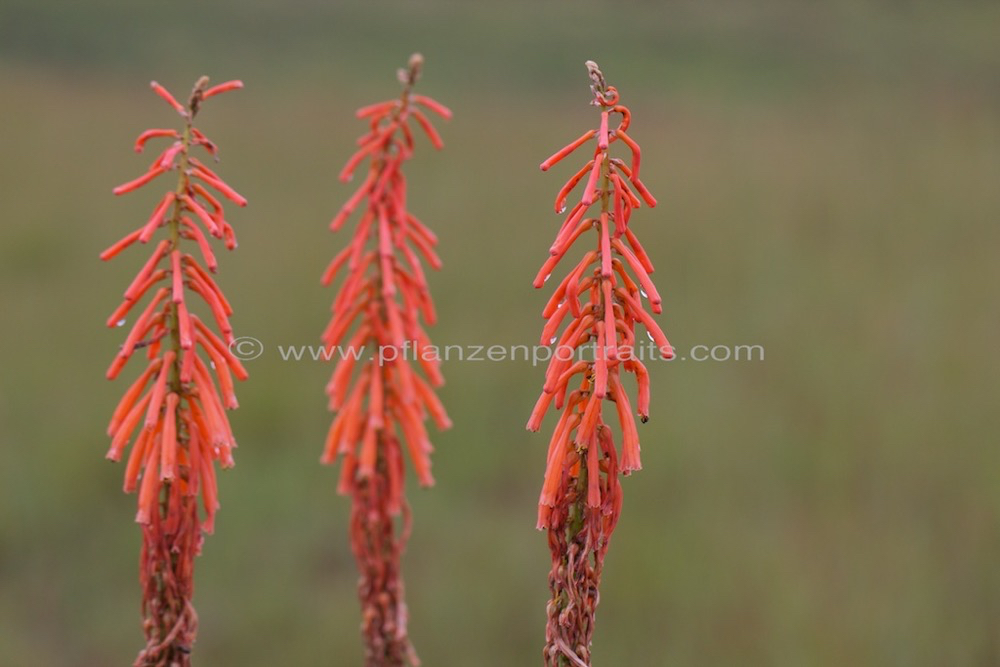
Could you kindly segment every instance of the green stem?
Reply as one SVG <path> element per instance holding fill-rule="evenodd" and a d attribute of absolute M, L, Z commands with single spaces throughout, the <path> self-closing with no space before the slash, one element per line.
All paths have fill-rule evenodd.
<path fill-rule="evenodd" d="M 188 171 L 189 167 L 188 154 L 192 133 L 192 123 L 193 111 L 186 119 L 181 141 L 182 146 L 179 156 L 179 174 L 172 214 L 167 224 L 171 252 L 179 247 L 181 236 L 180 232 L 183 209 L 181 197 L 187 190 L 189 183 Z M 184 396 L 180 373 L 181 357 L 180 327 L 178 305 L 170 301 L 168 307 L 168 327 L 170 346 L 175 355 L 169 373 L 168 383 L 171 391 L 180 397 Z M 184 609 L 166 609 L 164 593 L 166 589 L 162 572 L 157 572 L 156 577 L 157 588 L 160 594 L 159 614 L 157 619 L 160 638 L 166 637 L 177 622 Z M 163 481 L 160 503 L 162 520 L 168 516 L 171 481 Z M 185 447 L 186 437 L 181 428 L 181 420 L 175 415 L 177 423 L 178 446 Z M 178 555 L 171 553 L 169 567 L 173 570 L 177 564 Z"/>
<path fill-rule="evenodd" d="M 168 222 L 168 229 L 171 251 L 178 249 L 181 237 L 180 232 L 183 204 L 180 198 L 186 193 L 189 183 L 189 177 L 188 173 L 189 165 L 188 155 L 192 131 L 192 119 L 189 114 L 186 121 L 181 140 L 182 146 L 179 156 L 179 173 L 178 182 L 175 192 L 175 198 L 173 212 Z M 175 353 L 174 362 L 171 369 L 169 381 L 171 390 L 181 396 L 182 392 L 182 385 L 180 377 L 181 353 L 179 315 L 177 304 L 170 304 L 169 329 L 171 344 L 171 348 Z"/>
<path fill-rule="evenodd" d="M 362 520 L 366 552 L 375 554 L 378 561 L 385 561 L 391 558 L 392 546 L 384 543 L 384 539 L 394 542 L 397 538 L 395 524 L 392 516 L 378 512 L 373 516 L 366 512 Z M 368 495 L 367 505 L 379 506 L 378 500 L 372 497 L 384 491 L 388 484 L 388 463 L 382 447 L 382 433 L 379 433 L 374 476 L 357 484 L 354 500 L 355 508 Z M 409 641 L 405 638 L 384 636 L 386 655 L 376 655 L 377 647 L 368 644 L 370 637 L 364 632 L 363 637 L 367 648 L 382 665 L 402 665 L 403 661 L 394 657 L 399 650 L 400 638 L 407 646 Z M 388 317 L 385 295 L 382 290 L 384 280 L 381 256 L 378 261 L 374 262 L 374 281 L 378 316 L 385 322 Z M 416 79 L 416 72 L 411 65 L 409 76 L 403 84 L 399 105 L 389 118 L 389 124 L 396 123 L 409 107 L 411 90 Z M 373 158 L 372 166 L 379 174 L 378 180 L 391 161 L 394 133 L 383 140 L 385 144 Z M 380 595 L 389 595 L 385 588 L 385 581 L 365 570 L 371 565 L 359 559 L 358 564 L 362 576 L 368 580 L 369 585 L 378 586 Z M 392 391 L 381 363 L 372 361 L 380 366 L 374 370 L 382 375 L 382 390 L 384 395 Z M 372 226 L 376 230 L 371 236 L 377 254 L 380 246 L 379 240 L 380 227 L 376 224 Z M 397 562 L 382 563 L 382 567 L 399 567 Z M 376 347 L 380 343 L 372 333 L 370 339 Z M 383 535 L 388 523 L 389 536 Z M 374 208 L 375 202 L 369 200 L 369 206 Z M 394 596 L 389 598 L 400 604 Z M 366 601 L 362 598 L 361 603 L 365 605 Z"/>
<path fill-rule="evenodd" d="M 586 464 L 587 445 L 577 450 L 581 458 L 580 471 L 577 477 L 575 486 L 576 496 L 574 502 L 570 507 L 566 529 L 567 545 L 576 543 L 585 526 L 587 509 L 588 473 L 588 468 Z M 609 212 L 610 200 L 610 155 L 605 151 L 601 166 L 602 174 L 601 209 L 602 216 Z M 570 660 L 564 655 L 559 655 L 559 667 L 572 667 Z M 568 601 L 564 594 L 557 603 L 560 612 L 564 610 Z M 564 567 L 568 567 L 568 555 L 564 554 L 562 562 Z M 585 554 L 581 551 L 581 557 L 589 558 L 589 554 Z M 603 311 L 603 290 L 601 298 L 601 307 Z M 598 241 L 598 250 L 600 253 L 600 235 Z M 602 231 L 598 229 L 599 236 Z"/>

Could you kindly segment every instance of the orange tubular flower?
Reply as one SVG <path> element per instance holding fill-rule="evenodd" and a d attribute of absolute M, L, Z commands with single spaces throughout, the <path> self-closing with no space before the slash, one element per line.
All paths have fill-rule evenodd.
<path fill-rule="evenodd" d="M 233 311 L 210 275 L 218 266 L 205 234 L 222 239 L 228 249 L 236 248 L 235 236 L 212 189 L 241 207 L 247 202 L 191 154 L 200 147 L 215 157 L 217 147 L 192 125 L 202 101 L 219 93 L 243 87 L 239 80 L 208 87 L 208 77 L 202 77 L 196 84 L 185 107 L 155 81 L 150 87 L 183 117 L 183 130 L 153 129 L 140 134 L 134 150 L 142 152 L 148 140 L 165 137 L 172 140 L 142 176 L 113 190 L 116 196 L 130 192 L 173 170 L 179 175 L 175 187 L 160 199 L 147 222 L 100 254 L 107 261 L 134 243 L 148 244 L 159 229 L 167 231 L 124 294 L 124 300 L 107 321 L 108 327 L 123 326 L 127 317 L 149 291 L 153 296 L 139 314 L 106 376 L 114 380 L 132 357 L 145 355 L 147 365 L 116 407 L 107 432 L 113 441 L 106 457 L 119 462 L 130 440 L 133 446 L 126 463 L 124 491 L 139 493 L 136 520 L 142 527 L 143 539 L 140 565 L 146 645 L 136 659 L 135 666 L 188 667 L 198 621 L 192 602 L 194 558 L 200 551 L 204 533 L 212 533 L 215 513 L 218 508 L 215 465 L 233 466 L 232 450 L 236 445 L 224 409 L 238 407 L 232 388 L 232 376 L 244 381 L 248 373 L 228 349 L 233 340 L 228 318 Z M 189 308 L 188 293 L 199 295 L 219 330 L 218 336 Z M 183 240 L 193 241 L 209 271 L 184 249 Z"/>
<path fill-rule="evenodd" d="M 652 208 L 657 203 L 639 178 L 640 148 L 626 133 L 631 116 L 614 87 L 608 86 L 595 62 L 587 62 L 595 104 L 601 111 L 599 130 L 590 130 L 541 164 L 543 172 L 595 137 L 593 157 L 560 189 L 554 206 L 559 213 L 566 211 L 566 197 L 581 181 L 586 183 L 579 203 L 570 210 L 533 285 L 539 289 L 576 240 L 589 229 L 597 232 L 597 243 L 560 283 L 542 312 L 547 321 L 540 343 L 559 345 L 547 369 L 543 390 L 526 427 L 537 432 L 550 403 L 563 410 L 549 445 L 546 471 L 539 500 L 538 529 L 547 531 L 552 560 L 544 664 L 589 667 L 591 642 L 603 560 L 623 502 L 618 475 L 640 470 L 639 443 L 634 414 L 621 375 L 634 373 L 638 384 L 637 413 L 644 423 L 648 418 L 649 395 L 648 374 L 636 352 L 635 322 L 643 323 L 664 359 L 674 355 L 663 333 L 640 302 L 646 297 L 654 314 L 662 311 L 660 296 L 648 277 L 654 268 L 628 225 L 633 211 L 644 202 Z M 604 401 L 613 402 L 623 441 L 620 455 L 616 448 L 611 427 L 604 422 Z M 631 165 L 610 155 L 611 147 L 620 140 L 631 152 Z M 595 345 L 593 361 L 576 361 L 585 346 Z M 567 316 L 571 319 L 560 336 L 556 333 Z M 609 124 L 611 116 L 621 119 L 615 129 Z M 587 217 L 591 208 L 599 205 L 599 212 Z"/>
<path fill-rule="evenodd" d="M 452 425 L 432 387 L 444 384 L 435 355 L 427 354 L 429 339 L 419 320 L 433 325 L 435 315 L 420 257 L 435 270 L 442 265 L 433 249 L 437 237 L 406 209 L 406 183 L 401 167 L 411 156 L 415 144 L 409 121 L 413 118 L 437 149 L 443 144 L 421 107 L 449 120 L 451 112 L 439 103 L 411 92 L 420 72 L 423 58 L 416 53 L 398 74 L 404 89 L 399 99 L 362 107 L 355 115 L 369 122 L 369 132 L 358 139 L 359 149 L 347 162 L 339 178 L 346 182 L 366 159 L 369 163 L 362 184 L 335 216 L 330 227 L 338 231 L 357 208 L 362 210 L 352 241 L 331 260 L 321 282 L 329 286 L 346 266 L 346 274 L 332 306 L 333 316 L 321 339 L 333 358 L 339 359 L 327 388 L 330 409 L 337 413 L 328 432 L 321 461 L 330 464 L 343 457 L 338 492 L 352 497 L 350 538 L 360 573 L 358 590 L 362 608 L 362 630 L 368 667 L 419 664 L 407 635 L 407 615 L 399 562 L 410 528 L 410 514 L 404 495 L 404 446 L 421 486 L 433 485 L 430 469 L 431 444 L 424 424 L 429 416 L 440 430 Z M 409 364 L 418 360 L 426 380 Z"/>

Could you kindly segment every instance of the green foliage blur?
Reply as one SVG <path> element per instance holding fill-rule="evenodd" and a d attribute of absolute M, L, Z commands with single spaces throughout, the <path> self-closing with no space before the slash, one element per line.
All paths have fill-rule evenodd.
<path fill-rule="evenodd" d="M 123 466 L 104 461 L 106 420 L 135 369 L 113 384 L 102 377 L 124 334 L 103 324 L 146 254 L 137 248 L 104 265 L 97 253 L 147 218 L 160 187 L 116 199 L 110 188 L 140 174 L 150 158 L 131 153 L 132 140 L 147 127 L 172 126 L 178 119 L 147 87 L 154 78 L 183 96 L 198 76 L 244 79 L 247 88 L 209 101 L 199 124 L 221 147 L 220 171 L 251 203 L 230 213 L 241 247 L 220 255 L 220 282 L 235 307 L 234 328 L 267 346 L 239 393 L 237 467 L 220 475 L 221 513 L 198 563 L 196 605 L 201 618 L 196 665 L 360 665 L 354 565 L 345 540 L 348 503 L 334 492 L 338 470 L 317 464 L 329 416 L 323 394 L 328 364 L 282 361 L 276 347 L 317 343 L 334 293 L 319 286 L 319 274 L 349 233 L 330 234 L 326 224 L 352 190 L 335 179 L 363 127 L 353 109 L 398 94 L 394 71 L 416 50 L 427 58 L 420 90 L 453 107 L 455 119 L 439 125 L 447 147 L 438 154 L 423 139 L 409 168 L 410 207 L 439 234 L 444 269 L 430 278 L 440 311 L 431 335 L 439 344 L 534 344 L 549 290 L 530 287 L 560 222 L 551 201 L 579 158 L 543 174 L 537 163 L 596 123 L 583 62 L 595 59 L 633 112 L 632 135 L 644 146 L 643 175 L 661 205 L 635 213 L 633 227 L 653 257 L 666 312 L 658 319 L 682 357 L 695 345 L 763 345 L 764 361 L 654 363 L 652 420 L 640 428 L 645 469 L 625 481 L 625 508 L 607 560 L 594 649 L 595 666 L 698 667 L 983 666 L 1000 664 L 1000 423 L 998 418 L 1000 235 L 1000 6 L 996 2 L 796 2 L 402 1 L 47 2 L 2 0 L 0 18 L 0 667 L 127 665 L 141 646 L 134 497 L 120 492 Z M 404 564 L 413 640 L 427 667 L 540 665 L 549 562 L 545 538 L 533 528 L 551 417 L 538 435 L 523 430 L 544 374 L 530 362 L 448 362 L 442 395 L 456 426 L 435 437 L 435 489 L 410 488 L 415 526 Z"/>

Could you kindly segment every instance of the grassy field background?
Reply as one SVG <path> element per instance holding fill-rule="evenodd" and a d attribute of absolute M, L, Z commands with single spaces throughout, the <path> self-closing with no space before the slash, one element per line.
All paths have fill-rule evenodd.
<path fill-rule="evenodd" d="M 102 379 L 123 334 L 102 325 L 144 257 L 137 251 L 102 265 L 98 252 L 146 218 L 157 197 L 151 190 L 116 200 L 109 191 L 145 168 L 130 146 L 139 131 L 177 120 L 146 86 L 154 78 L 181 94 L 200 75 L 245 79 L 246 90 L 211 101 L 200 124 L 222 147 L 221 171 L 252 203 L 231 214 L 241 248 L 221 257 L 220 281 L 235 308 L 234 328 L 267 346 L 239 391 L 237 467 L 220 476 L 222 510 L 198 564 L 196 604 L 202 620 L 195 661 L 201 665 L 360 665 L 354 565 L 345 541 L 348 503 L 334 494 L 337 471 L 317 464 L 328 416 L 322 391 L 329 369 L 321 363 L 281 361 L 276 346 L 317 343 L 332 297 L 317 277 L 348 236 L 328 233 L 328 220 L 351 191 L 334 178 L 362 127 L 352 110 L 397 93 L 394 71 L 416 49 L 428 60 L 420 89 L 454 108 L 441 154 L 423 142 L 410 168 L 411 208 L 438 232 L 445 269 L 431 278 L 441 319 L 430 335 L 442 344 L 532 344 L 548 292 L 529 284 L 559 224 L 550 203 L 571 166 L 540 174 L 537 162 L 595 123 L 583 62 L 596 59 L 634 113 L 632 135 L 644 146 L 643 177 L 662 204 L 637 213 L 632 223 L 653 257 L 666 308 L 659 321 L 682 355 L 695 344 L 763 344 L 763 362 L 670 362 L 653 366 L 653 419 L 641 429 L 645 469 L 625 482 L 625 509 L 608 558 L 595 642 L 595 664 L 694 667 L 986 666 L 1000 664 L 1000 351 L 1000 223 L 1000 6 L 992 2 L 526 2 L 145 2 L 0 2 L 0 337 L 0 665 L 5 667 L 129 665 L 140 645 L 135 498 L 120 493 L 122 467 L 104 461 L 106 420 L 125 384 Z M 540 662 L 549 553 L 533 519 L 547 436 L 523 431 L 544 371 L 527 363 L 449 362 L 442 394 L 456 425 L 436 438 L 435 489 L 410 489 L 416 525 L 405 563 L 413 639 L 427 667 L 532 665 Z"/>

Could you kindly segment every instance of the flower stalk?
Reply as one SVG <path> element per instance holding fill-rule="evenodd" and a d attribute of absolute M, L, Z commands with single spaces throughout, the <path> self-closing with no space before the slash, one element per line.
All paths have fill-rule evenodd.
<path fill-rule="evenodd" d="M 176 185 L 162 196 L 146 222 L 101 253 L 101 260 L 110 260 L 134 244 L 149 244 L 162 228 L 166 232 L 123 295 L 125 299 L 106 321 L 109 327 L 122 326 L 147 294 L 152 293 L 106 373 L 113 381 L 131 359 L 145 356 L 146 367 L 125 393 L 114 412 L 107 431 L 112 441 L 106 457 L 119 462 L 131 442 L 125 471 L 124 492 L 139 492 L 136 520 L 142 527 L 140 570 L 143 624 L 146 644 L 135 659 L 135 667 L 188 667 L 199 620 L 192 603 L 194 559 L 200 552 L 204 534 L 213 532 L 218 500 L 215 465 L 233 466 L 232 449 L 237 447 L 225 411 L 239 406 L 232 388 L 234 377 L 244 381 L 248 373 L 228 349 L 233 340 L 229 319 L 233 310 L 212 277 L 218 265 L 206 236 L 221 239 L 229 250 L 237 246 L 234 231 L 224 217 L 221 201 L 212 191 L 242 207 L 247 201 L 193 154 L 198 148 L 217 160 L 217 148 L 193 123 L 205 99 L 244 86 L 239 80 L 211 86 L 204 76 L 195 85 L 185 106 L 156 81 L 151 83 L 152 90 L 182 116 L 182 129 L 151 129 L 140 134 L 134 150 L 142 153 L 150 139 L 172 139 L 140 177 L 114 188 L 115 196 L 135 191 L 171 171 L 178 173 Z M 190 294 L 199 296 L 219 334 L 190 308 Z M 208 270 L 185 248 L 193 242 Z"/>
<path fill-rule="evenodd" d="M 337 413 L 327 434 L 321 461 L 328 464 L 342 460 L 338 492 L 351 497 L 350 542 L 358 567 L 365 663 L 369 667 L 389 667 L 420 663 L 408 638 L 406 605 L 399 562 L 411 529 L 411 516 L 404 494 L 404 458 L 408 456 L 421 486 L 433 485 L 430 469 L 431 443 L 424 424 L 429 417 L 440 430 L 452 425 L 434 390 L 444 383 L 436 360 L 423 352 L 431 343 L 420 321 L 433 325 L 436 318 L 421 259 L 436 270 L 442 265 L 434 250 L 436 236 L 407 210 L 407 186 L 401 167 L 412 155 L 415 145 L 411 121 L 415 121 L 436 149 L 444 145 L 424 110 L 449 119 L 452 113 L 439 102 L 412 92 L 424 60 L 416 53 L 398 75 L 403 88 L 400 98 L 360 108 L 355 116 L 368 122 L 369 131 L 357 141 L 359 148 L 347 161 L 339 180 L 349 182 L 359 170 L 365 174 L 361 185 L 331 221 L 331 230 L 338 231 L 357 209 L 361 212 L 351 242 L 332 259 L 321 280 L 327 287 L 344 274 L 332 307 L 332 319 L 321 337 L 331 357 L 338 360 L 326 389 L 330 410 Z M 423 375 L 409 363 L 417 359 Z"/>
<path fill-rule="evenodd" d="M 640 179 L 641 150 L 627 132 L 632 119 L 629 109 L 620 103 L 618 91 L 607 83 L 595 62 L 587 61 L 594 106 L 601 112 L 598 129 L 591 129 L 541 163 L 544 172 L 589 142 L 596 142 L 591 158 L 560 188 L 555 201 L 556 213 L 566 213 L 566 199 L 583 182 L 580 200 L 568 213 L 533 284 L 540 289 L 572 246 L 588 232 L 595 232 L 596 243 L 559 283 L 543 310 L 542 345 L 559 345 L 548 366 L 542 392 L 528 421 L 527 430 L 537 431 L 550 405 L 563 410 L 549 443 L 546 470 L 538 506 L 537 529 L 546 531 L 552 559 L 544 664 L 553 667 L 590 667 L 592 638 L 603 562 L 622 507 L 622 491 L 618 476 L 641 469 L 636 414 L 645 423 L 649 414 L 649 375 L 637 352 L 635 324 L 641 321 L 664 359 L 673 357 L 671 345 L 642 303 L 645 298 L 653 314 L 662 312 L 662 301 L 649 277 L 654 267 L 629 225 L 633 211 L 645 204 L 653 208 L 657 202 Z M 603 407 L 613 402 L 622 441 L 620 454 L 610 425 L 604 421 Z M 627 373 L 634 375 L 639 389 L 635 413 L 622 379 Z M 630 162 L 612 156 L 611 149 L 619 142 L 629 150 Z M 593 359 L 585 359 L 587 347 L 593 350 Z"/>

